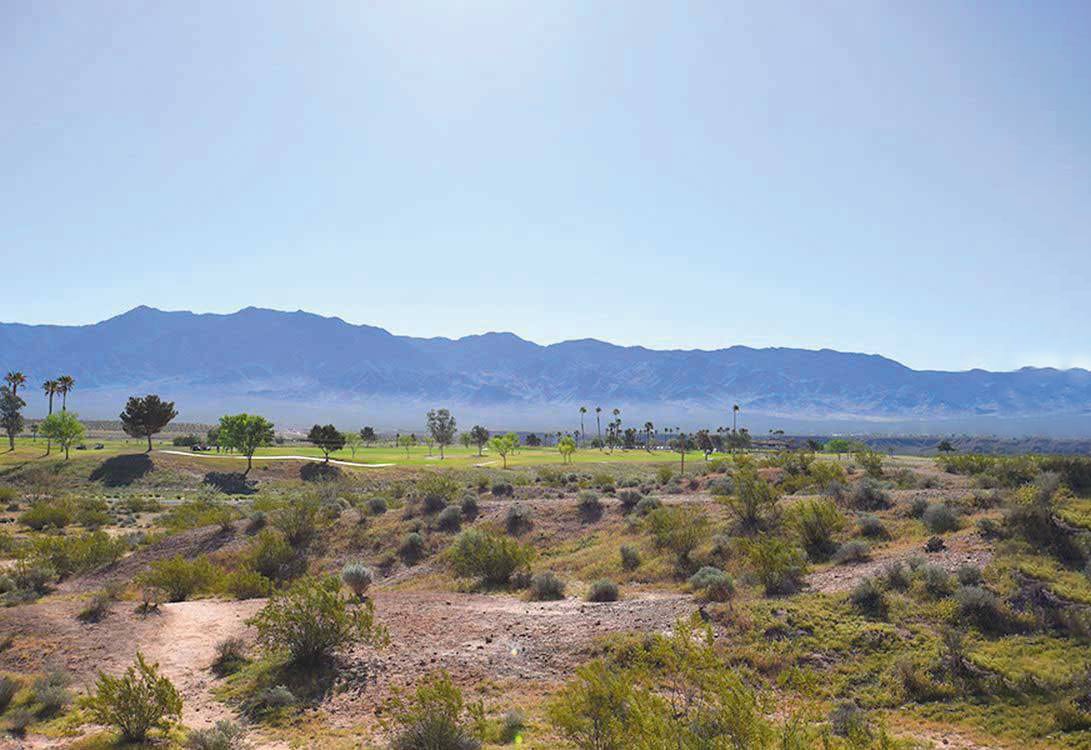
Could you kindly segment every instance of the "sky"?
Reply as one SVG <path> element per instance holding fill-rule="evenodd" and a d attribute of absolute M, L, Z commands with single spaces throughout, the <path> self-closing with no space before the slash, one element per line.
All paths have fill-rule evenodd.
<path fill-rule="evenodd" d="M 915 368 L 944 369 L 1091 366 L 1091 84 L 1091 4 L 1083 2 L 687 2 L 279 2 L 0 2 L 0 321 L 88 324 L 137 306 L 226 313 L 249 305 L 320 313 L 419 337 L 507 330 L 541 343 L 588 337 L 658 348 L 718 348 L 736 344 L 834 349 L 884 354 Z"/>

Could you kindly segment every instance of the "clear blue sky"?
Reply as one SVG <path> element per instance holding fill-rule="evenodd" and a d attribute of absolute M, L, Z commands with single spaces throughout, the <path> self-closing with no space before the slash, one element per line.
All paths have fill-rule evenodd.
<path fill-rule="evenodd" d="M 1085 2 L 822 2 L 818 3 L 454 2 L 34 2 L 0 3 L 0 273 L 4 277 L 0 321 L 90 323 L 142 303 L 168 309 L 227 312 L 248 305 L 315 311 L 408 334 L 455 336 L 507 329 L 541 343 L 588 336 L 655 347 L 796 346 L 884 353 L 914 367 L 943 368 L 1091 365 L 1091 81 L 1091 5 Z"/>

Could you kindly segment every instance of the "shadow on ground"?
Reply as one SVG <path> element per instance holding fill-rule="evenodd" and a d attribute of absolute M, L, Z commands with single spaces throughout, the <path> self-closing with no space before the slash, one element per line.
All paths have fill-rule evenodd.
<path fill-rule="evenodd" d="M 121 455 L 112 457 L 105 460 L 91 472 L 89 479 L 96 482 L 100 481 L 106 486 L 110 487 L 127 486 L 147 475 L 153 468 L 153 463 L 149 455 L 143 454 Z"/>
<path fill-rule="evenodd" d="M 332 481 L 341 478 L 343 474 L 339 467 L 331 464 L 311 462 L 307 462 L 300 469 L 300 478 L 304 481 L 312 482 L 317 481 Z"/>
<path fill-rule="evenodd" d="M 246 474 L 238 472 L 209 472 L 203 477 L 203 482 L 226 494 L 243 495 L 249 495 L 257 492 L 257 480 L 248 479 Z"/>

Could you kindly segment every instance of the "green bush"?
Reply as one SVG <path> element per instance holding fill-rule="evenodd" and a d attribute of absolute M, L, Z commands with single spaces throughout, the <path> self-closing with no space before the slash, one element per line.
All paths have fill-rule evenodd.
<path fill-rule="evenodd" d="M 94 723 L 117 727 L 127 742 L 143 742 L 152 728 L 168 731 L 174 722 L 181 718 L 182 700 L 174 686 L 166 677 L 159 675 L 157 665 L 149 665 L 138 650 L 135 664 L 129 667 L 122 677 L 111 677 L 100 672 L 95 685 L 95 691 L 85 702 Z"/>
<path fill-rule="evenodd" d="M 216 645 L 216 657 L 212 665 L 212 671 L 218 675 L 223 676 L 235 673 L 247 662 L 245 641 L 239 637 L 230 637 L 219 641 Z"/>
<path fill-rule="evenodd" d="M 385 498 L 381 497 L 373 497 L 367 501 L 367 509 L 370 514 L 376 516 L 385 514 L 388 509 L 388 504 Z"/>
<path fill-rule="evenodd" d="M 745 554 L 750 567 L 758 581 L 769 595 L 792 593 L 799 588 L 806 572 L 806 557 L 802 551 L 784 540 L 774 536 L 763 536 L 744 545 Z"/>
<path fill-rule="evenodd" d="M 222 580 L 222 589 L 239 600 L 267 597 L 273 590 L 273 581 L 252 568 L 246 567 L 242 567 L 225 575 Z"/>
<path fill-rule="evenodd" d="M 288 542 L 282 533 L 274 529 L 263 529 L 252 541 L 243 556 L 244 563 L 265 577 L 275 581 L 287 580 L 298 576 L 305 570 L 306 561 Z"/>
<path fill-rule="evenodd" d="M 863 578 L 854 587 L 850 593 L 849 600 L 853 607 L 866 616 L 879 619 L 885 618 L 887 609 L 885 597 L 882 590 L 872 578 Z"/>
<path fill-rule="evenodd" d="M 689 555 L 709 537 L 711 533 L 707 517 L 703 512 L 693 506 L 672 506 L 659 508 L 646 515 L 644 522 L 646 527 L 652 536 L 656 547 L 670 550 L 676 557 L 680 567 L 685 568 L 689 563 Z"/>
<path fill-rule="evenodd" d="M 494 483 L 491 487 L 491 493 L 497 497 L 511 497 L 514 493 L 514 489 L 511 483 L 502 481 Z"/>
<path fill-rule="evenodd" d="M 172 558 L 152 562 L 148 569 L 137 578 L 138 585 L 160 588 L 165 593 L 169 601 L 183 601 L 194 594 L 212 590 L 221 575 L 219 569 L 203 556 L 190 560 L 179 555 Z"/>
<path fill-rule="evenodd" d="M 471 717 L 460 692 L 446 673 L 438 673 L 425 678 L 410 696 L 406 697 L 397 692 L 392 700 L 390 712 L 396 727 L 391 745 L 393 750 L 477 750 L 481 743 L 471 730 Z"/>
<path fill-rule="evenodd" d="M 954 596 L 958 609 L 957 616 L 961 621 L 974 625 L 984 632 L 989 633 L 1000 633 L 1006 631 L 1010 620 L 1009 614 L 996 595 L 987 589 L 977 585 L 962 585 L 956 591 Z"/>
<path fill-rule="evenodd" d="M 102 531 L 69 536 L 48 536 L 35 538 L 31 544 L 34 556 L 49 563 L 61 578 L 93 570 L 116 562 L 126 551 L 127 546 L 123 540 L 113 537 Z"/>
<path fill-rule="evenodd" d="M 421 500 L 425 513 L 432 514 L 442 511 L 449 503 L 453 503 L 458 496 L 462 487 L 450 474 L 428 474 L 417 482 L 416 491 Z"/>
<path fill-rule="evenodd" d="M 828 559 L 838 548 L 833 536 L 845 526 L 845 518 L 831 500 L 801 500 L 790 507 L 787 514 L 789 527 L 793 530 L 811 560 L 820 561 Z"/>
<path fill-rule="evenodd" d="M 303 546 L 311 540 L 317 531 L 321 506 L 321 502 L 315 497 L 299 499 L 276 511 L 273 515 L 273 524 L 283 535 L 286 541 L 293 547 Z"/>
<path fill-rule="evenodd" d="M 884 540 L 892 538 L 890 533 L 883 522 L 877 516 L 870 514 L 866 514 L 859 517 L 857 521 L 857 533 L 861 536 L 870 539 L 877 539 Z"/>
<path fill-rule="evenodd" d="M 372 643 L 381 641 L 386 633 L 374 623 L 373 608 L 370 602 L 355 606 L 340 595 L 340 582 L 333 576 L 322 579 L 310 577 L 298 579 L 285 591 L 276 593 L 265 607 L 249 621 L 257 628 L 259 642 L 272 651 L 285 652 L 295 664 L 314 664 L 329 656 L 340 647 L 358 642 Z"/>
<path fill-rule="evenodd" d="M 19 689 L 19 683 L 14 679 L 8 676 L 4 675 L 0 677 L 0 714 L 5 711 Z"/>
<path fill-rule="evenodd" d="M 530 595 L 532 600 L 541 601 L 564 599 L 565 583 L 552 572 L 546 571 L 534 575 L 531 580 L 530 585 Z"/>
<path fill-rule="evenodd" d="M 618 493 L 618 497 L 622 506 L 623 512 L 628 513 L 634 509 L 643 497 L 642 493 L 637 490 L 625 489 Z"/>
<path fill-rule="evenodd" d="M 409 532 L 403 539 L 398 549 L 398 554 L 407 565 L 412 565 L 424 557 L 425 551 L 425 545 L 424 540 L 421 534 L 416 532 Z"/>
<path fill-rule="evenodd" d="M 886 565 L 879 575 L 879 579 L 884 587 L 891 590 L 904 591 L 908 589 L 912 583 L 909 569 L 902 562 L 891 562 Z"/>
<path fill-rule="evenodd" d="M 689 583 L 693 589 L 700 592 L 709 601 L 723 602 L 728 600 L 734 595 L 734 582 L 730 575 L 713 566 L 704 566 L 689 578 Z"/>
<path fill-rule="evenodd" d="M 621 546 L 619 552 L 621 559 L 621 564 L 623 569 L 629 571 L 634 570 L 640 566 L 642 561 L 639 551 L 635 546 L 626 544 Z"/>
<path fill-rule="evenodd" d="M 848 564 L 864 562 L 870 559 L 870 548 L 868 544 L 861 540 L 851 540 L 841 544 L 833 558 L 834 562 L 841 564 Z"/>
<path fill-rule="evenodd" d="M 507 512 L 505 519 L 505 526 L 509 534 L 514 535 L 520 535 L 530 530 L 533 525 L 531 510 L 522 505 L 513 505 Z"/>
<path fill-rule="evenodd" d="M 358 598 L 362 598 L 370 586 L 373 580 L 373 575 L 370 569 L 360 562 L 351 562 L 343 566 L 341 573 L 341 579 L 353 592 Z"/>
<path fill-rule="evenodd" d="M 436 520 L 436 526 L 441 530 L 447 532 L 456 532 L 460 530 L 463 516 L 461 509 L 452 506 L 444 509 L 439 514 Z"/>
<path fill-rule="evenodd" d="M 871 477 L 865 477 L 855 484 L 849 494 L 848 499 L 850 506 L 858 510 L 870 511 L 887 509 L 891 507 L 891 502 L 888 494 L 881 484 Z"/>
<path fill-rule="evenodd" d="M 603 509 L 603 505 L 597 493 L 592 490 L 584 490 L 579 493 L 578 508 L 580 513 L 585 519 L 594 520 L 601 516 Z"/>
<path fill-rule="evenodd" d="M 592 583 L 587 595 L 587 600 L 591 602 L 612 602 L 617 600 L 619 595 L 619 590 L 617 584 L 607 579 L 599 579 Z"/>
<path fill-rule="evenodd" d="M 75 506 L 70 500 L 63 498 L 61 499 L 39 500 L 33 503 L 20 517 L 20 522 L 32 530 L 41 530 L 48 527 L 63 528 L 72 522 L 75 511 Z"/>
<path fill-rule="evenodd" d="M 639 516 L 646 516 L 661 507 L 661 503 L 657 498 L 648 496 L 640 499 L 634 507 L 633 511 Z"/>
<path fill-rule="evenodd" d="M 969 563 L 965 563 L 958 568 L 956 572 L 956 577 L 960 584 L 970 586 L 980 585 L 984 579 L 980 568 Z"/>
<path fill-rule="evenodd" d="M 460 504 L 460 508 L 463 515 L 467 519 L 472 520 L 476 518 L 479 512 L 479 506 L 477 498 L 472 494 L 467 494 L 462 500 Z"/>
<path fill-rule="evenodd" d="M 508 537 L 476 529 L 469 529 L 458 536 L 446 553 L 449 561 L 457 575 L 464 577 L 477 578 L 486 585 L 503 585 L 508 583 L 515 572 L 528 567 L 534 555 L 532 547 L 524 545 Z"/>
<path fill-rule="evenodd" d="M 943 597 L 949 595 L 952 590 L 951 576 L 942 567 L 930 563 L 926 563 L 917 569 L 916 574 L 926 592 L 933 597 Z"/>
<path fill-rule="evenodd" d="M 751 468 L 737 470 L 734 477 L 735 493 L 723 500 L 735 516 L 741 530 L 747 534 L 769 527 L 777 516 L 780 493 L 773 485 L 763 479 Z"/>
<path fill-rule="evenodd" d="M 242 727 L 230 720 L 220 720 L 211 728 L 191 730 L 186 739 L 185 746 L 188 750 L 238 750 L 244 746 L 243 741 L 245 733 Z"/>
<path fill-rule="evenodd" d="M 959 518 L 957 513 L 946 504 L 937 503 L 928 505 L 923 514 L 921 519 L 927 529 L 934 534 L 938 534 L 953 531 L 959 529 Z"/>

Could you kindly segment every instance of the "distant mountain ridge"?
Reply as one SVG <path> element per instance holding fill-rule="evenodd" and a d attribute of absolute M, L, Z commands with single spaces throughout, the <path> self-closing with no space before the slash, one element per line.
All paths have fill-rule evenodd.
<path fill-rule="evenodd" d="M 1091 417 L 1091 372 L 1081 369 L 1024 368 L 1013 372 L 965 371 L 916 371 L 883 356 L 820 350 L 734 346 L 716 350 L 654 350 L 583 339 L 542 346 L 508 333 L 488 333 L 455 339 L 395 336 L 384 329 L 298 311 L 293 313 L 249 307 L 232 314 L 173 313 L 142 306 L 108 320 L 85 326 L 0 324 L 0 369 L 22 369 L 34 383 L 63 372 L 75 376 L 80 393 L 158 390 L 168 396 L 202 402 L 229 399 L 244 409 L 247 397 L 269 404 L 307 403 L 345 406 L 355 403 L 460 405 L 484 409 L 570 412 L 578 406 L 673 405 L 687 413 L 723 413 L 730 403 L 741 402 L 750 413 L 811 419 L 951 419 L 967 417 Z"/>

